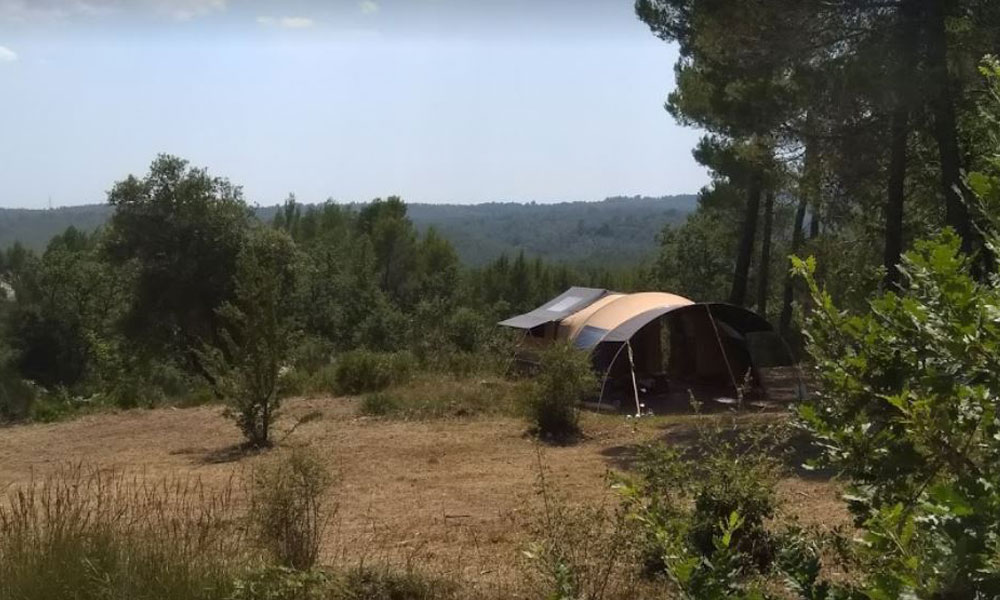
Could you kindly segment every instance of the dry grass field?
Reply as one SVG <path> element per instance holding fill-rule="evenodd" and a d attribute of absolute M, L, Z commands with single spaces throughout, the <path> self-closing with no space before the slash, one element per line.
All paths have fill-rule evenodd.
<path fill-rule="evenodd" d="M 523 421 L 500 417 L 412 421 L 382 420 L 357 416 L 357 400 L 339 398 L 301 398 L 287 401 L 278 429 L 287 429 L 298 417 L 318 410 L 322 418 L 302 424 L 281 446 L 310 445 L 325 457 L 338 479 L 329 499 L 340 507 L 325 543 L 325 562 L 390 561 L 411 562 L 477 586 L 495 586 L 514 577 L 520 551 L 527 544 L 526 525 L 540 509 L 536 483 L 540 463 L 545 465 L 552 489 L 570 502 L 594 504 L 616 501 L 606 479 L 609 470 L 626 468 L 630 447 L 659 437 L 668 440 L 682 438 L 696 420 L 720 417 L 681 415 L 645 418 L 638 422 L 620 416 L 585 414 L 583 424 L 588 439 L 567 447 L 541 446 L 526 434 Z M 0 492 L 52 474 L 69 463 L 122 470 L 151 478 L 196 478 L 209 488 L 222 488 L 239 480 L 267 455 L 243 455 L 237 450 L 241 435 L 216 405 L 193 408 L 146 410 L 91 415 L 64 423 L 24 425 L 0 429 Z M 836 484 L 825 479 L 792 474 L 779 485 L 786 509 L 806 523 L 832 526 L 846 521 Z"/>

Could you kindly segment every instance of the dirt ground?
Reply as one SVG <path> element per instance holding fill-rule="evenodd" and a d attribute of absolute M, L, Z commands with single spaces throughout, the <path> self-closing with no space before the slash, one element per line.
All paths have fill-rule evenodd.
<path fill-rule="evenodd" d="M 585 414 L 583 426 L 589 437 L 577 445 L 562 447 L 541 446 L 526 435 L 523 421 L 497 417 L 411 422 L 357 418 L 355 400 L 325 398 L 288 400 L 276 436 L 300 416 L 319 410 L 323 418 L 303 424 L 282 445 L 309 444 L 327 458 L 339 481 L 330 494 L 340 507 L 326 545 L 329 562 L 342 558 L 416 562 L 470 582 L 506 577 L 503 571 L 513 569 L 525 541 L 524 524 L 539 507 L 536 484 L 539 459 L 549 471 L 548 481 L 562 496 L 579 503 L 614 502 L 606 477 L 609 470 L 622 468 L 631 446 L 657 437 L 668 439 L 690 425 L 695 416 L 652 417 L 639 422 L 616 416 Z M 141 473 L 148 477 L 195 477 L 208 486 L 223 487 L 267 456 L 243 456 L 234 450 L 241 436 L 231 421 L 224 418 L 218 405 L 194 408 L 145 410 L 93 415 L 62 423 L 25 425 L 0 429 L 0 492 L 41 477 L 74 462 Z M 823 478 L 796 475 L 783 480 L 779 488 L 787 510 L 808 524 L 835 525 L 845 520 L 837 485 Z"/>

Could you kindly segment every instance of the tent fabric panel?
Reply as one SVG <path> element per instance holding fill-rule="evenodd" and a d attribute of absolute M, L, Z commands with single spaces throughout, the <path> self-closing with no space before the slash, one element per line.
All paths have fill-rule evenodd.
<path fill-rule="evenodd" d="M 584 326 L 573 341 L 573 343 L 577 348 L 584 349 L 590 349 L 598 345 L 603 339 L 608 332 L 607 330 L 591 326 Z"/>
<path fill-rule="evenodd" d="M 644 292 L 625 295 L 610 302 L 594 312 L 586 320 L 585 327 L 593 327 L 613 331 L 624 323 L 644 313 L 658 309 L 673 309 L 694 304 L 691 300 L 673 294 L 658 292 Z"/>
<path fill-rule="evenodd" d="M 717 322 L 725 323 L 743 335 L 753 332 L 770 332 L 774 329 L 770 322 L 758 314 L 748 309 L 735 305 L 725 303 L 713 302 L 709 303 L 698 303 L 708 307 Z"/>
<path fill-rule="evenodd" d="M 571 287 L 571 288 L 539 307 L 529 312 L 500 322 L 498 325 L 520 329 L 532 329 L 543 324 L 560 320 L 588 306 L 606 294 L 607 290 L 602 289 L 579 287 Z"/>
<path fill-rule="evenodd" d="M 513 317 L 498 323 L 498 325 L 512 328 L 529 330 L 551 321 L 552 319 L 545 315 L 532 312 Z"/>
<path fill-rule="evenodd" d="M 573 314 L 568 316 L 560 322 L 558 335 L 559 339 L 567 340 L 575 340 L 583 328 L 585 327 L 590 316 L 608 304 L 624 296 L 624 294 L 616 293 L 609 293 Z"/>
<path fill-rule="evenodd" d="M 667 306 L 646 311 L 631 318 L 612 330 L 604 337 L 603 342 L 626 342 L 644 326 L 659 317 L 672 311 L 684 307 L 682 306 Z"/>

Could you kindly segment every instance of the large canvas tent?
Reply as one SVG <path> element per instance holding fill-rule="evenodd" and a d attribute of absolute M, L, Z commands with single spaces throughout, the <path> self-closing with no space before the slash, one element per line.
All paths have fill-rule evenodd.
<path fill-rule="evenodd" d="M 652 392 L 666 389 L 673 383 L 717 387 L 733 392 L 747 381 L 758 382 L 760 368 L 791 364 L 787 350 L 766 319 L 742 307 L 720 303 L 698 303 L 678 295 L 661 292 L 623 294 L 602 289 L 574 287 L 531 312 L 502 321 L 500 325 L 521 330 L 528 348 L 564 341 L 590 353 L 595 368 L 602 376 L 602 400 L 607 392 L 631 390 L 637 404 L 640 390 Z"/>

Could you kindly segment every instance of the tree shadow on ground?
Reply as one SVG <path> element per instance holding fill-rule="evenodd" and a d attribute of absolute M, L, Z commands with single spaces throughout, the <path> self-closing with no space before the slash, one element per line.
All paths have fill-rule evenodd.
<path fill-rule="evenodd" d="M 713 450 L 718 443 L 731 444 L 736 452 L 748 451 L 753 445 L 757 445 L 769 454 L 779 458 L 790 474 L 800 479 L 816 481 L 829 481 L 835 474 L 833 470 L 809 468 L 807 464 L 820 456 L 820 450 L 809 433 L 791 427 L 786 411 L 730 411 L 724 413 L 704 414 L 692 414 L 690 419 L 665 424 L 651 442 L 681 449 L 684 457 L 691 460 L 697 460 Z M 626 444 L 605 449 L 601 453 L 614 468 L 625 471 L 633 470 L 641 447 L 647 444 Z"/>
<path fill-rule="evenodd" d="M 240 443 L 213 449 L 201 448 L 188 448 L 172 451 L 171 454 L 189 456 L 193 464 L 206 465 L 233 463 L 262 453 L 269 449 L 265 447 L 256 446 L 245 443 Z"/>

